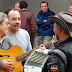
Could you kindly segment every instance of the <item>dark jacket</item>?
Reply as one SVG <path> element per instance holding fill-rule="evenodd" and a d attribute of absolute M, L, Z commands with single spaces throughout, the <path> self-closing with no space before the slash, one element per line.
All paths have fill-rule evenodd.
<path fill-rule="evenodd" d="M 22 10 L 20 11 L 21 19 L 21 28 L 27 30 L 31 38 L 32 37 L 34 39 L 36 35 L 36 24 L 35 19 L 32 13 L 28 11 L 24 10 Z"/>
<path fill-rule="evenodd" d="M 38 26 L 37 30 L 38 36 L 52 36 L 54 34 L 53 29 L 53 25 L 54 25 L 53 21 L 49 19 L 49 16 L 55 15 L 55 13 L 48 9 L 48 10 L 44 15 L 43 11 L 40 11 L 37 16 L 36 21 L 37 26 Z M 47 22 L 44 22 L 44 20 L 47 20 Z"/>
<path fill-rule="evenodd" d="M 61 49 L 59 50 L 63 51 L 67 58 L 67 67 L 65 66 L 63 62 L 58 56 L 54 54 L 50 55 L 49 59 L 48 60 L 46 65 L 45 66 L 45 70 L 50 70 L 49 72 L 54 72 L 52 71 L 51 71 L 51 67 L 55 65 L 58 69 L 56 72 L 72 72 L 72 37 L 69 37 L 69 38 L 58 42 L 54 43 L 54 45 L 56 49 Z M 45 71 L 47 72 L 49 71 Z"/>

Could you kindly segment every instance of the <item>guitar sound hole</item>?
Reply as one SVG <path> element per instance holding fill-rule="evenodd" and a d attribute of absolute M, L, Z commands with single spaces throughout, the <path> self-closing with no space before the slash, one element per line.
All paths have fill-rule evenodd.
<path fill-rule="evenodd" d="M 3 56 L 11 57 L 8 55 L 0 55 L 0 57 L 5 57 Z"/>

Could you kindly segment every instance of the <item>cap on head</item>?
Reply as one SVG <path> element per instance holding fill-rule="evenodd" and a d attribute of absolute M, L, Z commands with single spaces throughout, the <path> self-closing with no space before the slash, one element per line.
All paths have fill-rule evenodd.
<path fill-rule="evenodd" d="M 71 14 L 67 12 L 60 12 L 60 13 L 54 16 L 50 16 L 49 18 L 53 21 L 63 29 L 65 33 L 70 34 L 72 27 L 72 14 Z"/>

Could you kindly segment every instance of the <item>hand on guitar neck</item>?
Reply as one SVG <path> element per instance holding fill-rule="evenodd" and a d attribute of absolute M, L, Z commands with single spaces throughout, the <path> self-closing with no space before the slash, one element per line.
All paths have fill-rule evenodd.
<path fill-rule="evenodd" d="M 52 40 L 45 44 L 42 44 L 38 47 L 41 49 L 46 49 L 46 47 L 48 47 L 52 45 L 53 43 L 57 41 L 56 36 L 53 36 Z"/>

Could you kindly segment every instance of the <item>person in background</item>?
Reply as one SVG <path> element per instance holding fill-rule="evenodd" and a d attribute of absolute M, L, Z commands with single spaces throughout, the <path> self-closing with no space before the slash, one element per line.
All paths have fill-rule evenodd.
<path fill-rule="evenodd" d="M 15 5 L 15 10 L 16 8 L 19 12 L 20 10 L 20 8 L 19 3 L 18 1 Z"/>
<path fill-rule="evenodd" d="M 8 31 L 8 25 L 9 27 L 8 18 L 6 14 L 2 12 L 0 12 L 0 49 L 7 50 L 12 46 L 13 46 L 10 41 L 6 38 L 5 37 Z M 13 70 L 13 66 L 10 66 L 14 63 L 10 61 L 12 60 L 8 59 L 3 59 L 5 60 L 0 60 L 0 71 L 2 69 L 8 72 L 11 72 Z M 0 57 L 1 57 L 1 56 L 0 55 Z"/>
<path fill-rule="evenodd" d="M 21 28 L 27 30 L 30 36 L 30 39 L 32 47 L 33 47 L 34 43 L 34 41 L 36 34 L 36 24 L 35 19 L 33 15 L 29 10 L 28 12 L 28 5 L 26 1 L 20 1 L 20 9 L 22 10 L 19 11 L 21 16 Z"/>
<path fill-rule="evenodd" d="M 69 13 L 71 13 L 72 15 L 72 3 L 69 7 Z M 72 31 L 71 34 L 72 36 Z M 70 27 L 70 26 L 69 25 L 69 27 Z"/>
<path fill-rule="evenodd" d="M 69 13 L 71 13 L 72 15 L 72 3 L 69 7 Z"/>
<path fill-rule="evenodd" d="M 62 51 L 63 53 L 62 54 L 64 53 L 66 55 L 64 57 L 63 56 L 63 54 L 61 58 L 60 54 L 61 55 L 59 52 L 58 54 L 53 52 L 54 53 L 51 53 L 48 59 L 47 64 L 46 62 L 44 69 L 45 67 L 45 72 L 53 72 L 55 70 L 57 72 L 72 72 L 72 39 L 71 35 L 72 31 L 72 15 L 70 13 L 66 12 L 60 12 L 60 13 L 54 16 L 50 16 L 49 18 L 56 23 L 54 23 L 54 28 L 53 29 L 55 34 L 58 41 L 54 43 L 53 42 L 55 49 L 53 50 L 56 50 L 57 49 Z M 45 49 L 45 46 L 42 46 L 44 47 L 40 47 L 43 48 Z M 65 59 L 64 61 L 63 58 Z M 66 59 L 65 57 L 66 56 Z"/>
<path fill-rule="evenodd" d="M 41 43 L 42 44 L 46 43 L 51 40 L 54 34 L 53 29 L 54 22 L 48 17 L 51 16 L 55 15 L 55 13 L 50 10 L 49 7 L 48 3 L 46 1 L 42 1 L 44 2 L 41 2 L 40 6 L 41 10 L 38 14 L 36 19 L 37 29 L 37 35 L 36 39 L 37 43 L 36 41 L 38 47 Z"/>

